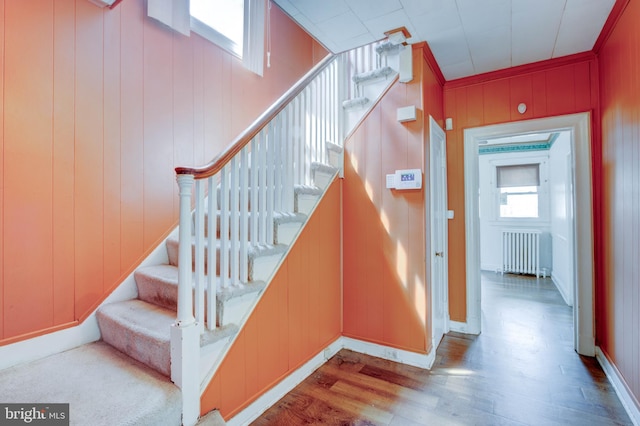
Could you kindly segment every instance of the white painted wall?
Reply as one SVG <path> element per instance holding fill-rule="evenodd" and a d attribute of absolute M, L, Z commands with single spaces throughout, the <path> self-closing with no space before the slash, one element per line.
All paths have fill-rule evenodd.
<path fill-rule="evenodd" d="M 505 153 L 479 154 L 479 208 L 481 237 L 480 242 L 481 269 L 491 271 L 502 270 L 502 229 L 536 229 L 542 232 L 540 239 L 540 268 L 546 268 L 547 276 L 552 270 L 552 249 L 550 211 L 549 158 L 550 151 L 522 151 Z M 525 218 L 499 219 L 499 198 L 496 186 L 496 166 L 519 164 L 529 164 L 536 162 L 540 162 L 539 217 L 534 219 Z"/>
<path fill-rule="evenodd" d="M 573 279 L 573 235 L 572 228 L 573 224 L 572 199 L 572 161 L 570 132 L 562 132 L 550 148 L 550 183 L 551 205 L 551 233 L 553 248 L 553 264 L 552 279 L 568 305 L 573 306 L 573 291 L 572 287 Z"/>

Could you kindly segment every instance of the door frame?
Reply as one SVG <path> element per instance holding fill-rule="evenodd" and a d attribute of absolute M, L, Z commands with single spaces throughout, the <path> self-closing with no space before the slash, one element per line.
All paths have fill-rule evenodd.
<path fill-rule="evenodd" d="M 425 210 L 429 212 L 425 229 L 430 233 L 428 240 L 429 244 L 426 248 L 427 263 L 429 270 L 429 277 L 431 284 L 431 335 L 433 350 L 436 350 L 438 342 L 435 341 L 434 328 L 437 310 L 434 308 L 438 302 L 433 296 L 436 283 L 435 276 L 435 269 L 432 263 L 434 260 L 434 234 L 433 230 L 436 225 L 434 208 L 435 204 L 433 201 L 436 191 L 431 185 L 427 184 L 429 192 L 428 196 L 425 196 L 425 203 L 429 204 Z M 444 194 L 444 198 L 445 214 L 447 207 L 447 187 L 446 164 L 446 133 L 430 115 L 429 117 L 429 149 L 424 151 L 428 157 L 424 163 L 429 165 L 429 179 L 428 183 L 434 181 L 434 172 L 433 139 L 436 137 L 441 137 L 443 141 L 442 155 L 444 156 L 444 188 L 440 188 Z M 444 240 L 443 255 L 444 267 L 444 282 L 440 283 L 444 297 L 443 304 L 443 333 L 446 334 L 449 330 L 448 281 L 448 222 L 445 215 L 445 221 L 442 233 Z"/>
<path fill-rule="evenodd" d="M 571 139 L 573 162 L 573 182 L 574 194 L 572 198 L 573 221 L 573 245 L 575 249 L 573 260 L 573 277 L 574 305 L 573 314 L 575 350 L 582 355 L 595 356 L 594 297 L 594 268 L 591 147 L 591 112 L 587 112 L 546 118 L 527 120 L 467 129 L 464 130 L 465 200 L 466 274 L 467 312 L 466 323 L 457 323 L 459 331 L 479 335 L 481 328 L 480 249 L 478 191 L 479 184 L 478 171 L 478 143 L 486 138 L 516 134 L 567 130 L 571 131 Z"/>

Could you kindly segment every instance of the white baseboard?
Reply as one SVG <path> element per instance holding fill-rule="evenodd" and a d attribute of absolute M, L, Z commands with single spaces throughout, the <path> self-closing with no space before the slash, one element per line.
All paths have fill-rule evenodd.
<path fill-rule="evenodd" d="M 568 294 L 567 290 L 567 287 L 564 282 L 560 279 L 552 272 L 551 277 L 552 281 L 558 290 L 565 302 L 568 306 L 573 306 L 573 299 L 572 295 Z"/>
<path fill-rule="evenodd" d="M 421 368 L 430 369 L 435 361 L 435 349 L 427 354 L 421 354 L 413 352 L 368 342 L 346 337 L 342 337 L 343 344 L 343 348 L 368 355 Z"/>
<path fill-rule="evenodd" d="M 635 426 L 640 426 L 640 403 L 633 394 L 627 385 L 623 377 L 615 366 L 608 358 L 604 352 L 596 345 L 596 357 L 603 369 L 631 420 Z"/>
<path fill-rule="evenodd" d="M 261 396 L 235 416 L 227 421 L 228 426 L 241 426 L 248 425 L 293 389 L 340 350 L 344 349 L 422 368 L 430 368 L 435 360 L 435 349 L 428 354 L 421 354 L 345 337 L 340 337 L 297 370 Z"/>
<path fill-rule="evenodd" d="M 449 330 L 452 331 L 465 334 L 469 334 L 476 335 L 480 334 L 480 331 L 473 327 L 468 324 L 470 323 L 464 322 L 453 321 L 449 320 Z"/>
<path fill-rule="evenodd" d="M 0 347 L 0 370 L 21 364 L 38 360 L 54 354 L 62 352 L 99 340 L 101 336 L 94 310 L 83 322 L 76 326 Z M 99 305 L 137 298 L 137 288 L 133 272 Z M 166 248 L 163 240 L 139 266 L 144 266 L 168 263 Z"/>

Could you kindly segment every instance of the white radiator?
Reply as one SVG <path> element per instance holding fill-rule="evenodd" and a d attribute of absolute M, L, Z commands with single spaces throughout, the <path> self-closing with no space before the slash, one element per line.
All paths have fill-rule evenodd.
<path fill-rule="evenodd" d="M 538 230 L 502 230 L 502 242 L 503 258 L 502 273 L 506 272 L 535 275 L 537 277 L 541 276 L 540 264 L 540 236 L 541 232 Z"/>

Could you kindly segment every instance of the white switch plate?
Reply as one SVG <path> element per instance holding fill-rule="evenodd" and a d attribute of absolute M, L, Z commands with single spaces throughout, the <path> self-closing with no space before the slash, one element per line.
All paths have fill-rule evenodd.
<path fill-rule="evenodd" d="M 447 218 L 449 219 L 453 219 L 454 217 L 454 211 L 452 210 L 447 210 Z"/>

